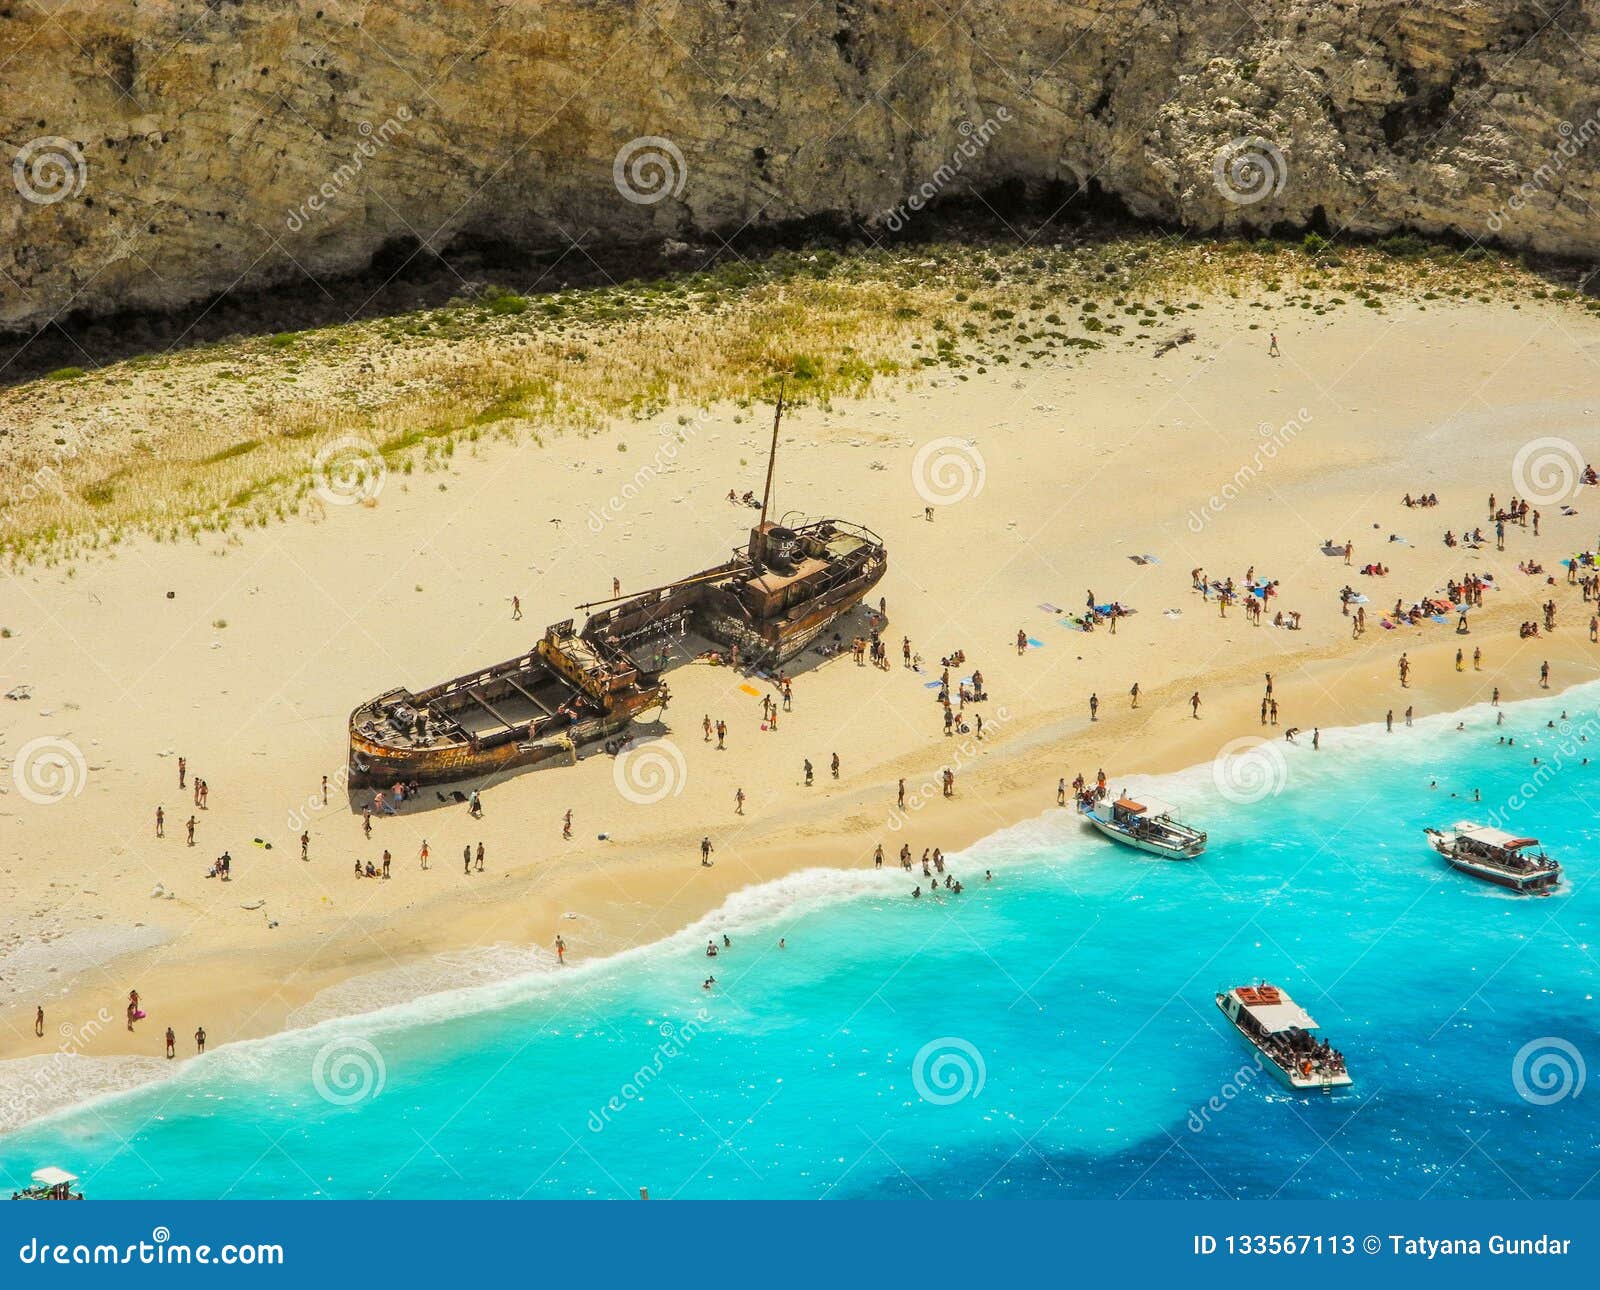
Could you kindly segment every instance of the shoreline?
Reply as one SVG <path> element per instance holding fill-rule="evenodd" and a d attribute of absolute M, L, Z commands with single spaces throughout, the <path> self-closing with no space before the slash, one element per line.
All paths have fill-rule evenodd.
<path fill-rule="evenodd" d="M 765 928 L 842 903 L 874 895 L 884 880 L 899 881 L 900 873 L 796 862 L 797 866 L 728 893 L 721 901 L 663 936 L 558 968 L 554 956 L 529 947 L 491 946 L 531 960 L 524 967 L 463 985 L 453 985 L 308 1019 L 218 1045 L 204 1056 L 172 1063 L 131 1053 L 99 1058 L 73 1054 L 69 1070 L 55 1069 L 75 1084 L 88 1068 L 95 1072 L 86 1095 L 48 1104 L 33 1114 L 14 1119 L 7 1110 L 59 1055 L 45 1054 L 0 1060 L 0 1138 L 182 1076 L 195 1060 L 239 1060 L 271 1046 L 315 1043 L 319 1036 L 383 1033 L 390 1030 L 418 1028 L 527 1003 L 568 981 L 576 983 L 667 951 L 679 942 L 698 946 L 699 937 L 726 927 Z M 1062 816 L 1063 808 L 1049 806 L 978 835 L 946 855 L 958 864 L 974 848 L 1003 844 L 1005 836 Z M 1165 780 L 1186 781 L 1216 767 L 1214 759 L 1128 772 L 1122 780 L 1153 781 L 1166 792 Z M 1464 707 L 1440 709 L 1415 718 L 1420 733 L 1436 734 L 1449 723 L 1489 710 L 1488 699 L 1474 699 Z M 1555 690 L 1501 700 L 1512 708 L 1553 702 L 1600 684 L 1599 665 L 1594 676 Z M 1371 736 L 1374 745 L 1384 723 L 1380 720 L 1325 728 L 1334 750 L 1351 736 Z M 452 949 L 441 948 L 408 967 L 451 966 Z M 363 982 L 357 974 L 306 1000 L 306 1009 L 327 993 Z"/>
<path fill-rule="evenodd" d="M 395 472 L 374 502 L 181 545 L 134 537 L 79 564 L 12 573 L 0 668 L 34 697 L 0 704 L 0 821 L 0 1060 L 37 1055 L 109 1012 L 74 1048 L 90 1058 L 157 1055 L 168 1024 L 185 1055 L 200 1024 L 216 1052 L 337 1009 L 549 964 L 557 934 L 575 965 L 662 941 L 745 891 L 802 869 L 869 870 L 873 847 L 957 850 L 1052 808 L 1058 777 L 1168 773 L 1210 763 L 1234 741 L 1302 729 L 1363 726 L 1413 702 L 1425 713 L 1538 695 L 1537 666 L 1548 658 L 1559 689 L 1600 677 L 1584 604 L 1556 562 L 1593 544 L 1596 490 L 1571 489 L 1575 520 L 1547 502 L 1541 535 L 1513 525 L 1504 551 L 1443 547 L 1442 531 L 1484 521 L 1486 493 L 1506 493 L 1528 445 L 1598 431 L 1586 347 L 1600 342 L 1600 320 L 1542 304 L 1389 301 L 1386 308 L 1289 315 L 1286 301 L 1207 296 L 1182 317 L 1196 337 L 1175 352 L 1120 332 L 1100 350 L 974 369 L 786 415 L 778 461 L 778 512 L 819 507 L 869 522 L 888 544 L 888 670 L 806 658 L 780 732 L 761 728 L 761 680 L 695 663 L 671 671 L 672 713 L 634 731 L 678 768 L 659 795 L 626 792 L 622 758 L 527 772 L 489 787 L 481 820 L 446 802 L 376 819 L 368 840 L 353 800 L 310 811 L 308 864 L 295 844 L 320 777 L 344 765 L 347 712 L 393 684 L 416 688 L 523 651 L 541 623 L 620 580 L 626 590 L 657 584 L 662 570 L 705 568 L 750 521 L 727 491 L 761 484 L 765 421 L 723 404 L 698 417 L 669 467 L 638 476 L 659 435 L 679 435 L 688 407 L 537 444 L 486 437 L 414 476 Z M 1496 577 L 1465 638 L 1440 624 L 1383 631 L 1378 605 L 1419 599 L 1467 571 Z M 986 739 L 944 737 L 929 682 L 956 648 L 987 677 Z M 1259 626 L 1200 599 L 1187 570 L 1238 580 L 1251 567 L 1279 584 L 1274 606 L 1304 614 L 1302 631 Z M 41 740 L 68 742 L 79 776 L 41 803 L 13 789 L 19 754 Z M 1138 610 L 1115 633 L 1067 631 L 1062 609 L 1091 589 Z M 185 846 L 176 757 L 212 786 L 193 849 Z M 932 443 L 972 469 L 949 493 L 917 464 Z M 1256 711 L 1264 672 L 1277 677 L 1283 726 L 1263 731 Z M 1516 633 L 1549 596 L 1560 601 L 1560 630 L 1531 640 Z M 1342 583 L 1370 594 L 1364 639 L 1338 611 Z M 350 864 L 393 852 L 391 882 L 352 881 Z M 458 877 L 452 857 L 482 842 L 486 870 Z M 727 752 L 701 738 L 701 714 L 729 722 Z M 235 860 L 232 882 L 205 881 L 203 870 L 225 848 Z M 1485 671 L 1453 671 L 1457 647 L 1484 649 Z M 1322 553 L 1328 538 L 1357 542 L 1355 568 Z M 130 987 L 149 1014 L 135 1034 L 121 1020 Z M 900 635 L 926 659 L 921 676 L 899 667 Z M 1405 510 L 1402 493 L 1438 492 L 1441 510 Z M 1268 460 L 1259 450 L 1287 417 L 1297 427 Z M 919 808 L 897 818 L 894 785 L 902 775 Z M 595 531 L 586 519 L 609 497 L 629 499 Z M 1394 665 L 1406 649 L 1415 667 L 1412 690 L 1399 688 Z M 953 800 L 937 792 L 943 764 L 959 771 Z M 1268 355 L 1264 323 L 1284 338 L 1284 358 Z M 711 836 L 716 867 L 700 867 L 698 840 Z M 1389 578 L 1359 576 L 1376 559 L 1392 566 Z M 37 1004 L 47 1008 L 47 1037 L 32 1034 Z M 1205 707 L 1194 721 L 1184 701 L 1199 687 Z M 1517 568 L 1542 560 L 1556 585 Z M 814 787 L 801 782 L 803 758 L 821 769 Z"/>

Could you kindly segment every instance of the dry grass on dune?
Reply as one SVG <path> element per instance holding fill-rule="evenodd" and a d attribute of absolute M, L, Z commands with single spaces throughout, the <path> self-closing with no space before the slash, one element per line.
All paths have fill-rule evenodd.
<path fill-rule="evenodd" d="M 1082 248 L 989 249 L 946 244 L 854 253 L 793 252 L 669 280 L 525 298 L 501 291 L 410 315 L 142 357 L 88 372 L 68 368 L 0 395 L 0 551 L 14 564 L 58 561 L 143 531 L 167 542 L 272 522 L 316 505 L 317 486 L 355 487 L 378 466 L 407 473 L 439 469 L 464 442 L 589 430 L 613 416 L 645 420 L 669 408 L 762 398 L 782 372 L 794 396 L 821 400 L 863 392 L 876 379 L 913 377 L 918 371 L 1059 360 L 1076 349 L 1131 344 L 1174 330 L 1204 296 L 1222 294 L 1267 311 L 1383 308 L 1388 300 L 1561 298 L 1599 309 L 1501 257 L 1431 248 L 1404 237 L 1376 247 L 1333 249 L 1311 236 L 1304 244 L 1185 242 L 1151 236 Z"/>

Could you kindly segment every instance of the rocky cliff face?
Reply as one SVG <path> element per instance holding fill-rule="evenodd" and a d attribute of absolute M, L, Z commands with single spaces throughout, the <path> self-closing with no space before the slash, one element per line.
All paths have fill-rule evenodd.
<path fill-rule="evenodd" d="M 1576 256 L 1600 255 L 1599 0 L 970 0 L 381 0 L 58 0 L 0 5 L 0 115 L 14 183 L 0 197 L 0 325 L 29 328 L 65 312 L 170 307 L 238 286 L 319 281 L 366 266 L 380 247 L 410 236 L 439 251 L 463 234 L 582 256 L 585 243 L 696 238 L 818 214 L 899 228 L 928 204 L 1016 178 L 1055 195 L 1092 181 L 1140 216 L 1201 228 L 1316 223 L 1366 233 L 1407 226 Z"/>

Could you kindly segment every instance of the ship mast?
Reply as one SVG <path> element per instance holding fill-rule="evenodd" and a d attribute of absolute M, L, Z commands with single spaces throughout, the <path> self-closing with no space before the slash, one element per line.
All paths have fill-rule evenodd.
<path fill-rule="evenodd" d="M 783 406 L 784 388 L 781 382 L 776 405 L 772 437 L 758 530 L 764 537 L 774 473 L 776 449 Z"/>

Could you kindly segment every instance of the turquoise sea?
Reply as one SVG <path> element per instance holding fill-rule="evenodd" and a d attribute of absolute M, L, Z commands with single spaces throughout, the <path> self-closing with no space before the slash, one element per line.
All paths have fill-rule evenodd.
<path fill-rule="evenodd" d="M 1069 811 L 1049 812 L 951 859 L 966 892 L 913 901 L 903 872 L 818 871 L 749 892 L 681 936 L 612 961 L 537 975 L 216 1051 L 172 1077 L 31 1125 L 0 1142 L 0 1163 L 13 1180 L 46 1162 L 78 1172 L 90 1197 L 633 1197 L 645 1186 L 653 1197 L 1600 1197 L 1600 1088 L 1585 1088 L 1589 1063 L 1600 1062 L 1600 767 L 1581 764 L 1600 744 L 1600 686 L 1508 708 L 1504 727 L 1483 707 L 1386 735 L 1381 728 L 1326 732 L 1320 752 L 1275 743 L 1222 765 L 1146 782 L 1211 834 L 1210 850 L 1192 865 L 1144 858 L 1085 832 Z M 1345 1094 L 1291 1095 L 1264 1075 L 1213 1005 L 1217 989 L 1265 977 L 1289 989 L 1346 1055 L 1357 1084 Z M 1466 817 L 1537 834 L 1568 872 L 1558 895 L 1522 899 L 1447 871 L 1420 830 Z M 708 961 L 704 942 L 726 932 L 733 947 Z M 917 850 L 938 817 L 936 803 L 918 820 Z"/>

